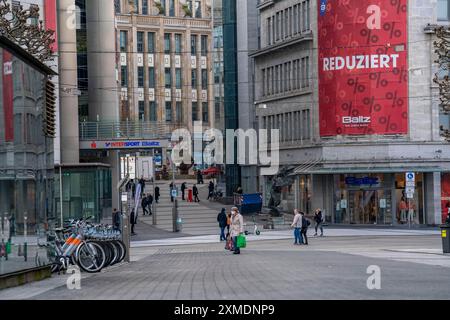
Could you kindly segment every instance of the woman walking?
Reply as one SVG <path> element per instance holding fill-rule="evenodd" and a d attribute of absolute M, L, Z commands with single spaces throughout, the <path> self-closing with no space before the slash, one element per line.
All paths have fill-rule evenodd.
<path fill-rule="evenodd" d="M 233 207 L 231 210 L 232 214 L 231 219 L 231 228 L 230 226 L 231 232 L 231 236 L 233 240 L 234 252 L 233 254 L 240 254 L 240 249 L 237 245 L 237 242 L 238 236 L 244 233 L 243 218 L 243 217 L 239 212 L 237 207 Z"/>
<path fill-rule="evenodd" d="M 315 232 L 314 236 L 316 236 L 318 235 L 317 232 L 319 228 L 321 232 L 321 235 L 319 236 L 323 237 L 323 218 L 322 213 L 320 208 L 317 208 L 314 214 L 314 220 L 316 224 L 315 225 Z"/>

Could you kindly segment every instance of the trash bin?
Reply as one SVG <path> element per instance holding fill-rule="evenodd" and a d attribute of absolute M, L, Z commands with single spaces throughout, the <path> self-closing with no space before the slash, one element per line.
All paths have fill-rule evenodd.
<path fill-rule="evenodd" d="M 450 253 L 450 224 L 440 225 L 441 231 L 441 235 L 443 247 L 443 253 Z"/>

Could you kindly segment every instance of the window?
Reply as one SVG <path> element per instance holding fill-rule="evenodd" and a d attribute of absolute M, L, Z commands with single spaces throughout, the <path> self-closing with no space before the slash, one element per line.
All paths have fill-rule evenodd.
<path fill-rule="evenodd" d="M 266 94 L 266 69 L 262 69 L 262 77 L 261 75 L 262 83 L 262 96 L 265 96 Z"/>
<path fill-rule="evenodd" d="M 128 85 L 128 73 L 127 66 L 121 66 L 121 86 L 123 87 L 127 87 Z"/>
<path fill-rule="evenodd" d="M 144 67 L 138 67 L 138 87 L 142 88 L 143 86 L 144 88 Z"/>
<path fill-rule="evenodd" d="M 270 45 L 272 40 L 271 39 L 271 17 L 270 17 L 268 18 L 267 19 L 267 44 Z"/>
<path fill-rule="evenodd" d="M 180 34 L 175 34 L 175 54 L 180 55 L 182 50 L 182 35 Z"/>
<path fill-rule="evenodd" d="M 37 13 L 37 15 L 30 17 L 30 25 L 37 26 L 38 26 L 39 22 L 39 16 Z M 30 9 L 35 8 L 39 9 L 39 6 L 34 4 L 30 4 Z M 79 11 L 78 9 L 77 11 Z M 81 15 L 81 12 L 80 13 Z M 78 23 L 77 24 L 78 26 Z"/>
<path fill-rule="evenodd" d="M 202 17 L 201 6 L 201 2 L 199 1 L 195 1 L 195 18 L 200 18 Z"/>
<path fill-rule="evenodd" d="M 191 35 L 191 55 L 196 55 L 197 53 L 197 35 Z"/>
<path fill-rule="evenodd" d="M 142 0 L 142 14 L 144 15 L 148 15 L 148 0 Z"/>
<path fill-rule="evenodd" d="M 127 40 L 128 36 L 128 32 L 126 31 L 120 31 L 120 51 L 123 52 L 127 52 L 127 46 L 128 44 Z"/>
<path fill-rule="evenodd" d="M 164 53 L 166 54 L 170 54 L 171 50 L 171 35 L 167 33 L 165 33 L 164 36 Z"/>
<path fill-rule="evenodd" d="M 175 71 L 176 89 L 181 89 L 182 87 L 182 75 L 181 70 L 180 68 L 176 68 Z"/>
<path fill-rule="evenodd" d="M 198 121 L 198 102 L 192 102 L 192 122 L 197 121 Z"/>
<path fill-rule="evenodd" d="M 166 102 L 165 107 L 166 122 L 172 122 L 172 102 Z"/>
<path fill-rule="evenodd" d="M 137 52 L 139 53 L 143 53 L 144 51 L 144 32 L 137 32 Z"/>
<path fill-rule="evenodd" d="M 207 102 L 203 102 L 202 105 L 202 121 L 206 123 L 210 122 L 209 121 L 208 115 L 209 117 L 208 108 L 208 104 Z"/>
<path fill-rule="evenodd" d="M 206 69 L 202 69 L 201 72 L 202 81 L 201 85 L 203 90 L 206 90 L 208 85 L 208 74 Z"/>
<path fill-rule="evenodd" d="M 208 40 L 206 35 L 202 35 L 201 38 L 201 54 L 202 56 L 206 56 L 208 51 Z"/>
<path fill-rule="evenodd" d="M 294 5 L 293 10 L 293 34 L 297 34 L 298 32 L 298 5 Z"/>
<path fill-rule="evenodd" d="M 289 13 L 288 9 L 285 9 L 284 12 L 284 38 L 287 38 L 289 35 Z"/>
<path fill-rule="evenodd" d="M 148 53 L 155 53 L 155 33 L 153 32 L 149 32 L 148 35 Z"/>
<path fill-rule="evenodd" d="M 437 7 L 437 19 L 440 21 L 446 21 L 450 20 L 450 9 L 449 0 L 438 0 Z"/>
<path fill-rule="evenodd" d="M 138 14 L 139 14 L 139 0 L 134 0 L 133 3 L 133 13 Z"/>
<path fill-rule="evenodd" d="M 155 101 L 150 101 L 150 121 L 157 121 L 157 105 Z"/>
<path fill-rule="evenodd" d="M 182 102 L 176 102 L 176 122 L 178 123 L 182 123 L 183 121 L 183 115 L 182 110 L 183 112 L 182 106 Z"/>
<path fill-rule="evenodd" d="M 115 12 L 116 14 L 120 14 L 121 12 L 121 0 L 114 0 Z"/>
<path fill-rule="evenodd" d="M 155 72 L 154 67 L 149 67 L 148 70 L 148 74 L 149 88 L 155 88 Z"/>
<path fill-rule="evenodd" d="M 191 73 L 191 84 L 192 88 L 196 88 L 197 86 L 197 70 L 195 69 L 193 69 Z"/>
<path fill-rule="evenodd" d="M 169 16 L 173 17 L 174 15 L 175 17 L 175 1 L 173 0 L 169 0 Z"/>
<path fill-rule="evenodd" d="M 169 68 L 165 68 L 165 88 L 170 89 L 171 87 L 171 81 L 172 83 L 171 74 L 171 69 Z"/>
<path fill-rule="evenodd" d="M 220 97 L 215 97 L 215 102 L 214 100 L 215 108 L 215 115 L 216 119 L 219 119 L 221 116 L 221 102 Z"/>
<path fill-rule="evenodd" d="M 145 119 L 145 110 L 144 112 L 145 106 L 144 101 L 139 101 L 138 103 L 139 119 L 140 120 L 144 121 Z"/>

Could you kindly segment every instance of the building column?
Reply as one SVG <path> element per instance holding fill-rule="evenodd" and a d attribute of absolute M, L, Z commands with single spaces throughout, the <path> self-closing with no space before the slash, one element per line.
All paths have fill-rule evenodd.
<path fill-rule="evenodd" d="M 79 163 L 79 128 L 78 105 L 78 96 L 73 93 L 73 89 L 78 87 L 77 74 L 77 56 L 76 27 L 73 21 L 76 13 L 75 0 L 61 0 L 57 2 L 58 7 L 59 55 L 59 74 L 60 86 L 59 90 L 60 102 L 60 124 L 61 158 L 61 163 Z"/>
<path fill-rule="evenodd" d="M 115 150 L 110 150 L 112 151 L 108 151 L 107 163 L 111 166 L 111 176 L 112 192 L 111 197 L 112 195 L 112 208 L 116 208 L 119 209 L 120 207 L 120 200 L 121 202 L 119 191 L 117 188 L 117 186 L 120 180 L 120 166 L 119 151 Z"/>
<path fill-rule="evenodd" d="M 442 221 L 441 196 L 441 176 L 440 172 L 435 172 L 431 173 L 425 173 L 425 202 L 426 206 L 425 211 L 427 224 L 434 224 L 439 225 Z"/>

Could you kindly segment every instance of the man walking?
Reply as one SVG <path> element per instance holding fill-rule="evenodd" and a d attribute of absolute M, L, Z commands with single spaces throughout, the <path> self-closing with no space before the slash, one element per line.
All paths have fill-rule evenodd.
<path fill-rule="evenodd" d="M 218 221 L 221 233 L 220 234 L 220 241 L 226 241 L 226 238 L 224 230 L 227 225 L 227 219 L 226 212 L 225 208 L 223 208 L 217 217 L 217 221 Z"/>
<path fill-rule="evenodd" d="M 303 243 L 302 234 L 301 236 L 302 222 L 302 217 L 297 208 L 294 211 L 294 219 L 292 225 L 291 225 L 294 229 L 294 245 L 299 245 Z"/>
<path fill-rule="evenodd" d="M 314 236 L 317 236 L 317 232 L 320 227 L 321 235 L 319 236 L 323 237 L 323 218 L 322 213 L 320 208 L 317 208 L 314 214 L 315 226 L 315 232 Z"/>
<path fill-rule="evenodd" d="M 158 203 L 159 203 L 160 193 L 160 189 L 157 185 L 155 188 L 155 202 Z"/>
<path fill-rule="evenodd" d="M 194 184 L 193 189 L 194 202 L 200 202 L 200 200 L 198 196 L 199 192 L 198 189 L 196 185 L 195 186 Z"/>
<path fill-rule="evenodd" d="M 186 184 L 186 182 L 183 182 L 180 189 L 181 189 L 182 197 L 183 202 L 185 199 L 185 190 L 187 189 Z"/>
<path fill-rule="evenodd" d="M 211 200 L 209 199 L 213 198 L 214 188 L 214 183 L 211 181 L 210 180 L 208 187 L 208 195 L 207 200 Z"/>
<path fill-rule="evenodd" d="M 131 235 L 136 235 L 135 231 L 134 233 L 134 228 L 136 223 L 137 217 L 136 217 L 134 209 L 132 209 L 130 216 L 131 231 Z"/>
<path fill-rule="evenodd" d="M 152 215 L 152 208 L 153 202 L 153 198 L 152 194 L 149 194 L 147 197 L 147 203 L 149 214 L 150 215 Z"/>
<path fill-rule="evenodd" d="M 310 224 L 310 221 L 306 218 L 304 213 L 302 212 L 300 213 L 302 218 L 301 234 L 303 238 L 304 242 L 302 242 L 306 245 L 308 245 L 307 231 Z"/>
<path fill-rule="evenodd" d="M 142 195 L 141 205 L 143 212 L 144 217 L 146 214 L 147 213 L 148 213 L 147 209 L 148 201 L 147 203 L 147 198 L 145 194 Z"/>

